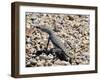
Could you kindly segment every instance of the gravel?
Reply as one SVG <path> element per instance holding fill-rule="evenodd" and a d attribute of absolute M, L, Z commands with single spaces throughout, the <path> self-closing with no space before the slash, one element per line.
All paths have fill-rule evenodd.
<path fill-rule="evenodd" d="M 41 13 L 37 13 L 27 12 L 26 15 L 26 47 L 26 58 L 25 56 L 26 63 L 26 67 L 32 67 L 49 66 L 54 66 L 58 65 L 62 66 L 75 65 L 88 65 L 90 61 L 89 44 L 89 16 L 87 15 L 75 15 L 65 14 Z M 56 49 L 54 45 L 53 45 L 51 41 L 50 42 L 48 46 L 48 50 L 46 51 L 47 44 L 48 40 L 48 36 L 49 36 L 47 33 L 43 32 L 35 27 L 36 24 L 41 25 L 45 25 L 51 27 L 51 28 L 58 37 L 60 37 L 60 39 L 64 44 L 69 53 L 75 56 L 73 59 L 68 58 L 67 57 L 68 61 L 61 60 L 54 54 L 56 53 L 52 51 L 52 49 Z M 69 45 L 69 46 L 67 45 L 68 43 Z"/>

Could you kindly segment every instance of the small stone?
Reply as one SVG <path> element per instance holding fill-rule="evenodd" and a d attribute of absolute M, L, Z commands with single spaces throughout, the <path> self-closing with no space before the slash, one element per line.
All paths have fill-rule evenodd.
<path fill-rule="evenodd" d="M 42 60 L 37 62 L 37 66 L 43 66 L 45 62 L 45 60 Z"/>
<path fill-rule="evenodd" d="M 54 64 L 59 65 L 70 65 L 70 63 L 69 62 L 57 60 L 57 61 L 54 62 Z"/>
<path fill-rule="evenodd" d="M 62 64 L 65 65 L 70 65 L 70 63 L 65 61 L 61 61 Z"/>
<path fill-rule="evenodd" d="M 29 60 L 27 63 L 26 61 L 26 65 L 30 65 L 31 64 Z"/>
<path fill-rule="evenodd" d="M 50 54 L 47 56 L 51 59 L 53 59 L 55 57 L 51 54 Z"/>
<path fill-rule="evenodd" d="M 31 58 L 30 60 L 29 60 L 32 65 L 36 65 L 37 61 L 36 60 Z"/>
<path fill-rule="evenodd" d="M 37 55 L 36 60 L 40 60 L 40 59 Z"/>
<path fill-rule="evenodd" d="M 37 67 L 43 66 L 43 64 L 39 63 L 37 63 Z"/>

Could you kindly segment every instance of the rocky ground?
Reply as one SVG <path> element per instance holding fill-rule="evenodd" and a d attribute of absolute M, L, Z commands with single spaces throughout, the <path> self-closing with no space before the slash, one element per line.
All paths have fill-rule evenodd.
<path fill-rule="evenodd" d="M 76 15 L 64 14 L 60 14 L 42 13 L 28 13 L 27 11 L 26 16 L 26 66 L 29 67 L 49 66 L 64 65 L 78 65 L 83 64 L 81 65 L 89 64 L 90 59 L 88 58 L 90 57 L 89 54 L 89 16 L 87 15 Z M 55 52 L 53 51 L 55 48 L 51 41 L 49 44 L 47 52 L 46 49 L 48 40 L 48 36 L 49 36 L 47 33 L 43 32 L 40 30 L 34 27 L 35 24 L 44 25 L 51 27 L 54 32 L 61 40 L 65 45 L 66 47 L 66 41 L 71 45 L 67 46 L 67 49 L 69 53 L 74 55 L 75 57 L 72 59 L 71 60 L 69 56 L 68 59 L 68 61 L 60 60 L 60 59 L 56 57 Z"/>

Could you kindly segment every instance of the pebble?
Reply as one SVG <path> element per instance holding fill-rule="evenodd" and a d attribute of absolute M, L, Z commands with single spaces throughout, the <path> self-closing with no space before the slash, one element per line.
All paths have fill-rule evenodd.
<path fill-rule="evenodd" d="M 70 65 L 70 63 L 69 62 L 57 60 L 57 62 L 56 60 L 54 64 L 57 65 Z"/>

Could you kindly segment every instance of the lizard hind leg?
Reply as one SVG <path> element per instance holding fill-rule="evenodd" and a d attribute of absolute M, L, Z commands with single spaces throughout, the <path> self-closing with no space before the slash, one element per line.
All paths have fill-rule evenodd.
<path fill-rule="evenodd" d="M 64 61 L 68 61 L 66 56 L 64 52 L 60 49 L 58 48 L 54 48 L 53 51 L 55 53 L 56 57 L 54 58 L 59 59 L 63 61 L 64 59 Z"/>

